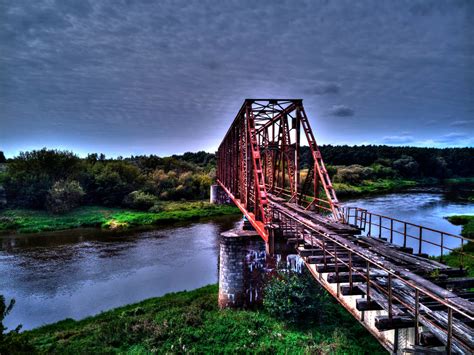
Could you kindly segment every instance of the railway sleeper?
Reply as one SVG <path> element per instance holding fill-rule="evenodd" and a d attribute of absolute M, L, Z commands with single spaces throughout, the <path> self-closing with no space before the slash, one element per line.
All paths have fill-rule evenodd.
<path fill-rule="evenodd" d="M 414 318 L 407 314 L 403 315 L 399 315 L 391 317 L 387 315 L 379 316 L 375 317 L 375 327 L 380 331 L 386 331 L 395 329 L 399 329 L 410 328 L 414 327 Z"/>
<path fill-rule="evenodd" d="M 340 291 L 343 296 L 348 296 L 365 295 L 365 292 L 358 287 L 358 285 L 353 285 L 351 290 L 351 288 L 350 285 L 341 285 L 340 287 Z"/>

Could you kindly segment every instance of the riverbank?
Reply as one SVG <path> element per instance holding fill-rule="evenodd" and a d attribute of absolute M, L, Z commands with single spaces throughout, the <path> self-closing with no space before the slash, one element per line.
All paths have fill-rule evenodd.
<path fill-rule="evenodd" d="M 81 227 L 99 227 L 107 229 L 123 229 L 141 226 L 190 220 L 194 220 L 205 217 L 235 214 L 240 213 L 236 206 L 224 205 L 216 205 L 205 202 L 200 201 L 196 202 L 162 202 L 160 206 L 162 211 L 156 213 L 117 208 L 113 208 L 98 206 L 83 206 L 65 214 L 57 215 L 44 211 L 20 209 L 9 209 L 0 211 L 0 231 L 12 230 L 21 233 L 29 233 L 62 230 Z"/>
<path fill-rule="evenodd" d="M 344 183 L 334 183 L 333 185 L 339 197 L 349 197 L 392 192 L 398 191 L 420 185 L 420 182 L 413 180 L 391 179 L 380 179 L 378 180 L 364 180 L 359 184 L 355 185 Z"/>
<path fill-rule="evenodd" d="M 385 353 L 376 340 L 340 306 L 332 302 L 330 308 L 331 316 L 320 325 L 301 324 L 297 326 L 293 326 L 272 317 L 262 310 L 233 310 L 219 311 L 217 305 L 217 284 L 192 291 L 175 293 L 119 308 L 80 321 L 66 320 L 22 333 L 23 337 L 41 353 L 124 353 L 143 354 L 157 351 L 161 353 L 285 353 L 297 354 L 314 353 Z"/>
<path fill-rule="evenodd" d="M 462 225 L 461 235 L 467 238 L 474 239 L 474 215 L 455 215 L 447 217 L 447 218 L 452 224 L 457 225 Z M 463 261 L 463 266 L 468 269 L 469 276 L 474 277 L 474 243 L 470 242 L 463 246 L 463 251 L 472 257 L 465 257 Z M 459 247 L 449 254 L 443 257 L 443 261 L 448 265 L 455 267 L 459 267 L 461 265 L 461 261 L 458 254 L 455 252 L 461 250 Z"/>
<path fill-rule="evenodd" d="M 474 192 L 473 188 L 474 184 L 474 178 L 453 178 L 445 179 L 426 178 L 422 179 L 387 179 L 365 180 L 357 184 L 339 183 L 335 182 L 333 185 L 339 197 L 355 197 L 367 195 L 387 193 L 401 191 L 411 188 L 418 187 L 426 187 L 431 188 L 435 187 L 447 189 L 454 189 L 456 190 L 462 187 L 467 187 L 467 195 L 466 199 L 470 201 L 474 201 Z"/>

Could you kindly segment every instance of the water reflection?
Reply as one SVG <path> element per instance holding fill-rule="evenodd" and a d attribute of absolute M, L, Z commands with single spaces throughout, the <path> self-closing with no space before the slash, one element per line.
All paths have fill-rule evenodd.
<path fill-rule="evenodd" d="M 127 233 L 104 233 L 98 230 L 78 230 L 44 235 L 8 236 L 1 237 L 0 266 L 0 293 L 17 301 L 15 308 L 6 320 L 6 326 L 13 327 L 20 323 L 27 329 L 69 317 L 79 319 L 112 308 L 169 292 L 195 288 L 217 282 L 218 235 L 223 231 L 232 228 L 239 217 L 228 216 L 201 223 L 184 224 L 171 227 Z"/>

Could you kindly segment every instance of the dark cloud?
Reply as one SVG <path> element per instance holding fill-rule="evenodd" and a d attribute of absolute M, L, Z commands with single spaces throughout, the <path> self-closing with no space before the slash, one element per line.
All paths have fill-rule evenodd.
<path fill-rule="evenodd" d="M 335 105 L 329 110 L 329 114 L 333 116 L 344 117 L 353 116 L 355 113 L 356 112 L 352 109 L 344 105 Z"/>
<path fill-rule="evenodd" d="M 317 95 L 334 94 L 338 94 L 340 91 L 340 85 L 336 83 L 318 83 L 313 86 L 313 87 L 306 90 L 306 94 L 307 93 L 311 95 Z"/>
<path fill-rule="evenodd" d="M 319 140 L 328 143 L 344 143 L 379 142 L 381 137 L 404 136 L 394 132 L 412 131 L 413 144 L 470 144 L 468 136 L 474 136 L 474 127 L 471 123 L 474 110 L 472 84 L 474 80 L 474 60 L 471 34 L 473 29 L 474 1 L 415 1 L 377 2 L 362 0 L 355 6 L 348 0 L 327 2 L 323 0 L 237 1 L 220 2 L 213 0 L 194 2 L 183 0 L 96 1 L 52 0 L 0 0 L 0 149 L 10 154 L 32 147 L 57 146 L 86 151 L 103 151 L 108 154 L 150 153 L 167 154 L 189 150 L 212 149 L 217 147 L 245 97 L 301 97 Z M 357 108 L 357 120 L 331 120 L 326 116 L 353 116 Z M 445 137 L 451 130 L 464 132 L 468 137 Z"/>

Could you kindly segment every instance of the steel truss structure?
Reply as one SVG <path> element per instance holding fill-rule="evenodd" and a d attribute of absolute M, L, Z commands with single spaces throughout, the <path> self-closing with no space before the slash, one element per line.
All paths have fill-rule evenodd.
<path fill-rule="evenodd" d="M 218 182 L 252 223 L 262 237 L 266 239 L 265 225 L 271 222 L 268 194 L 284 197 L 291 202 L 295 202 L 305 208 L 331 214 L 334 220 L 342 221 L 344 217 L 340 210 L 338 200 L 312 131 L 301 99 L 246 99 L 218 149 L 218 167 L 217 176 Z M 300 145 L 303 133 L 309 146 L 313 162 L 303 173 L 300 166 Z"/>

